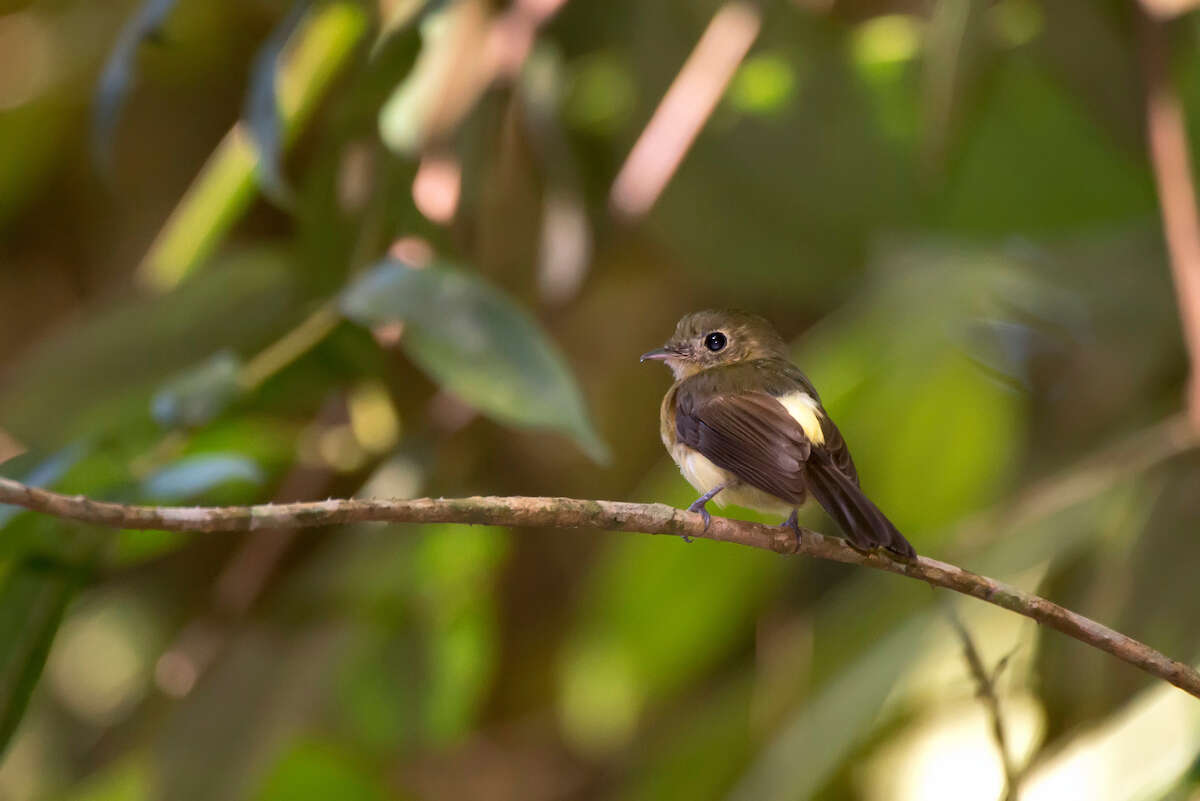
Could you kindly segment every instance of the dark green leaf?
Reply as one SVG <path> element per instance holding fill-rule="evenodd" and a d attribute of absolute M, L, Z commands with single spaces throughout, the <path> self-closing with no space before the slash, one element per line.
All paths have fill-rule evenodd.
<path fill-rule="evenodd" d="M 138 298 L 106 307 L 57 336 L 44 338 L 6 371 L 4 387 L 0 388 L 0 416 L 7 431 L 30 447 L 55 448 L 82 436 L 98 437 L 133 424 L 153 431 L 154 425 L 148 414 L 150 400 L 166 380 L 225 347 L 252 353 L 294 325 L 300 314 L 288 256 L 280 250 L 257 247 L 234 254 L 183 284 L 170 295 Z"/>
<path fill-rule="evenodd" d="M 369 271 L 342 295 L 342 309 L 349 318 L 368 326 L 403 320 L 408 325 L 402 342 L 408 355 L 437 382 L 490 417 L 507 424 L 546 428 L 567 433 L 596 461 L 606 461 L 609 451 L 594 429 L 579 391 L 560 353 L 528 314 L 507 297 L 475 276 L 451 267 L 414 269 L 401 262 L 388 259 Z"/>
<path fill-rule="evenodd" d="M 158 35 L 165 20 L 178 0 L 146 0 L 124 27 L 102 73 L 95 92 L 92 127 L 92 153 L 94 161 L 102 172 L 107 173 L 111 170 L 111 148 L 114 131 L 135 77 L 135 63 L 139 47 L 145 41 Z"/>
<path fill-rule="evenodd" d="M 60 551 L 51 555 L 29 554 L 12 566 L 0 589 L 0 754 L 6 746 L 18 726 L 44 667 L 47 655 L 66 608 L 91 563 L 104 534 L 93 529 L 54 521 L 49 524 Z"/>
<path fill-rule="evenodd" d="M 206 361 L 188 370 L 166 383 L 155 395 L 151 402 L 152 415 L 159 424 L 165 427 L 185 427 L 198 426 L 208 422 L 219 415 L 239 395 L 238 375 L 242 364 L 236 355 L 228 351 L 222 351 Z"/>
<path fill-rule="evenodd" d="M 282 172 L 283 130 L 277 93 L 279 79 L 280 55 L 311 4 L 311 0 L 295 0 L 290 10 L 274 29 L 255 57 L 242 115 L 258 151 L 257 173 L 260 185 L 268 197 L 281 206 L 290 207 L 293 201 L 292 191 Z"/>
<path fill-rule="evenodd" d="M 77 586 L 77 580 L 69 572 L 59 571 L 52 567 L 38 569 L 19 569 L 9 576 L 0 592 L 0 754 L 8 743 L 22 717 L 45 664 L 46 658 L 65 609 Z"/>

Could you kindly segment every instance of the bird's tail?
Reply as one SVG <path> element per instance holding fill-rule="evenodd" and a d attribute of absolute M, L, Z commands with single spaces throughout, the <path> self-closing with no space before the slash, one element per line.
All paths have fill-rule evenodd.
<path fill-rule="evenodd" d="M 808 487 L 813 496 L 843 531 L 851 544 L 860 549 L 867 550 L 882 547 L 902 557 L 911 558 L 916 556 L 915 550 L 885 515 L 862 491 L 855 482 L 845 475 L 830 462 L 821 463 L 814 460 L 808 463 Z"/>

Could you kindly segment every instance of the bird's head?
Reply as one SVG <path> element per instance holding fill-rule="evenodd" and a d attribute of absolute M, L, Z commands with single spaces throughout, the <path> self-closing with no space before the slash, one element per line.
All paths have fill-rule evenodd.
<path fill-rule="evenodd" d="M 662 347 L 643 354 L 640 361 L 657 360 L 665 362 L 678 380 L 710 368 L 755 359 L 786 357 L 786 344 L 769 322 L 759 316 L 736 310 L 707 310 L 688 314 L 680 320 L 671 339 Z"/>

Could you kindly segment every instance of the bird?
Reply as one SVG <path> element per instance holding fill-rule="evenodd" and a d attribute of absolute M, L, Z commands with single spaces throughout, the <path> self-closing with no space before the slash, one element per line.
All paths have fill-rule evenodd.
<path fill-rule="evenodd" d="M 915 549 L 878 507 L 862 491 L 854 462 L 843 436 L 828 415 L 811 380 L 789 360 L 786 342 L 765 318 L 740 310 L 703 310 L 683 316 L 666 345 L 641 355 L 641 361 L 662 361 L 671 369 L 675 380 L 662 401 L 660 420 L 661 441 L 687 481 L 702 494 L 687 509 L 701 514 L 707 530 L 711 519 L 706 503 L 731 504 L 767 513 L 788 514 L 782 525 L 801 537 L 796 511 L 811 496 L 821 505 L 857 550 L 872 551 L 881 548 L 907 560 L 916 557 Z"/>

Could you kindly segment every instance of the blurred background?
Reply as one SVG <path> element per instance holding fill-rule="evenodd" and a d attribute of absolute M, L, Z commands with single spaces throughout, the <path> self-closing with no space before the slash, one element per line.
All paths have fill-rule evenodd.
<path fill-rule="evenodd" d="M 1200 558 L 1200 460 L 1183 413 L 1189 372 L 1146 128 L 1148 95 L 1178 96 L 1184 124 L 1200 131 L 1200 19 L 1184 0 L 777 0 L 771 3 L 619 0 L 325 0 L 0 0 L 0 473 L 61 491 L 142 504 L 226 504 L 358 496 L 560 495 L 688 504 L 694 497 L 658 442 L 658 405 L 670 376 L 636 357 L 664 342 L 682 313 L 717 305 L 750 308 L 778 324 L 852 446 L 866 489 L 922 552 L 1036 591 L 1188 662 L 1200 657 L 1195 566 Z M 1012 614 L 892 575 L 703 541 L 598 532 L 382 525 L 208 536 L 98 530 L 0 507 L 0 798 L 18 801 L 507 799 L 964 800 L 1004 798 L 1175 801 L 1200 794 L 1200 703 L 1127 665 Z M 973 672 L 945 608 L 962 617 L 983 668 Z M 1187 162 L 1159 169 L 1159 182 L 1190 190 Z M 832 533 L 818 509 L 801 522 Z"/>

